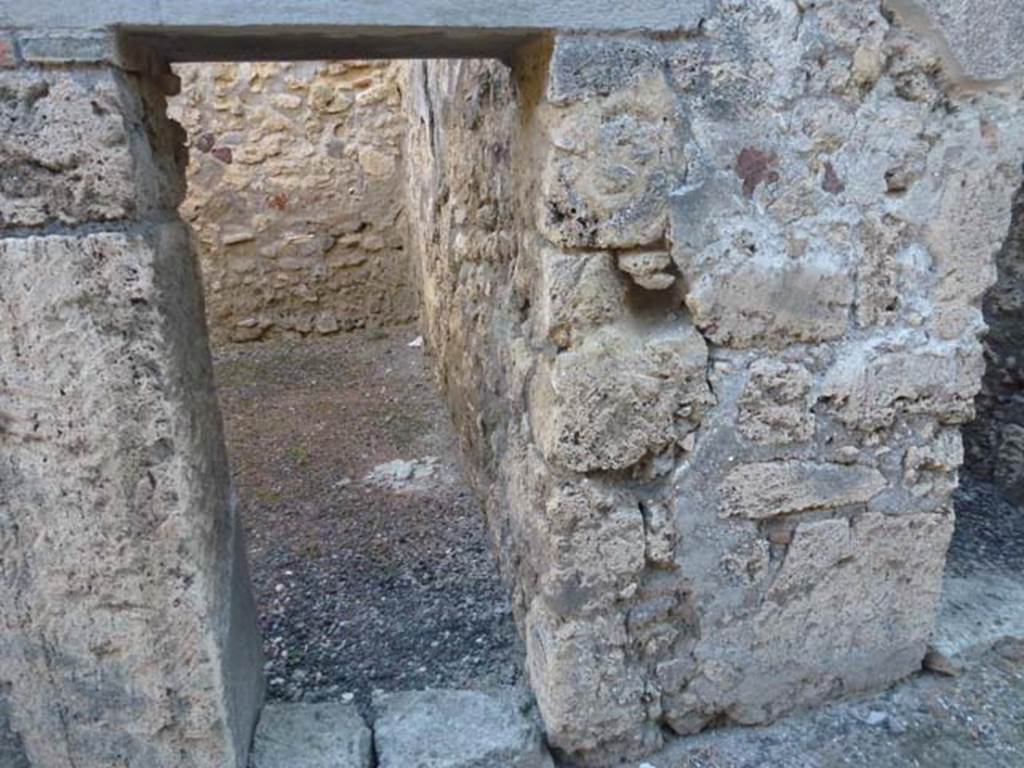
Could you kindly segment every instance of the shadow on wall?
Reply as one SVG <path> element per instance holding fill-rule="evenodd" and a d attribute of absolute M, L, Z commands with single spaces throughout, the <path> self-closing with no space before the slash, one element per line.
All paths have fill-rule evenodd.
<path fill-rule="evenodd" d="M 376 328 L 415 320 L 416 300 L 405 248 L 403 151 L 406 123 L 401 101 L 399 65 L 388 61 L 334 61 L 330 62 L 189 64 L 175 67 L 183 82 L 182 94 L 171 102 L 170 115 L 184 125 L 189 137 L 188 195 L 180 211 L 192 226 L 204 276 L 208 323 L 213 341 L 247 341 L 274 335 L 323 335 L 363 327 Z"/>
<path fill-rule="evenodd" d="M 1024 186 L 1015 194 L 1011 227 L 1006 240 L 996 257 L 997 280 L 984 299 L 984 316 L 989 328 L 985 341 L 986 369 L 981 391 L 976 400 L 977 418 L 964 428 L 965 470 L 979 479 L 991 482 L 1010 500 L 1018 505 L 1024 504 L 1024 378 Z"/>
<path fill-rule="evenodd" d="M 4 768 L 31 768 L 24 750 L 20 735 L 13 730 L 10 720 L 10 706 L 8 700 L 8 692 L 4 684 L 0 683 L 0 765 Z"/>

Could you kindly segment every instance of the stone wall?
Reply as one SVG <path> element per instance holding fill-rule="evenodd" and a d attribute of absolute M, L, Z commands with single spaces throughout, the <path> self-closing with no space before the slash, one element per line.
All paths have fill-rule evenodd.
<path fill-rule="evenodd" d="M 1009 226 L 1011 197 L 1021 182 L 1024 135 L 1020 82 L 967 80 L 933 32 L 873 3 L 826 3 L 804 8 L 782 0 L 760 4 L 724 3 L 691 34 L 668 40 L 563 35 L 522 55 L 512 74 L 499 65 L 436 63 L 412 68 L 407 92 L 414 125 L 407 160 L 420 176 L 410 188 L 414 251 L 421 266 L 427 338 L 488 507 L 491 527 L 527 649 L 527 670 L 553 745 L 570 761 L 597 766 L 656 748 L 666 729 L 684 734 L 722 723 L 761 723 L 825 699 L 889 683 L 918 669 L 931 632 L 953 520 L 950 498 L 963 456 L 959 427 L 971 419 L 983 367 L 981 298 L 995 276 L 992 260 Z"/>
<path fill-rule="evenodd" d="M 993 482 L 1010 499 L 1018 505 L 1024 505 L 1024 187 L 1016 194 L 1013 221 L 1010 232 L 996 258 L 998 276 L 995 284 L 986 295 L 984 303 L 984 316 L 989 329 L 985 339 L 986 370 L 981 392 L 977 399 L 977 419 L 965 429 L 966 466 L 977 477 Z"/>
<path fill-rule="evenodd" d="M 407 192 L 429 344 L 481 493 L 527 650 L 526 666 L 551 742 L 570 763 L 599 766 L 651 751 L 669 731 L 684 734 L 715 724 L 765 722 L 794 708 L 890 682 L 918 668 L 930 633 L 952 521 L 949 498 L 962 457 L 959 427 L 971 418 L 982 374 L 982 296 L 995 277 L 993 256 L 1005 238 L 1024 151 L 1020 79 L 969 73 L 923 11 L 907 0 L 806 3 L 720 1 L 670 34 L 617 36 L 566 34 L 519 48 L 513 66 L 469 61 L 409 65 L 405 96 L 414 120 L 406 161 L 418 174 Z M 164 115 L 164 95 L 178 84 L 160 62 L 106 32 L 0 32 L 0 378 L 0 676 L 5 752 L 45 768 L 104 768 L 125 763 L 165 768 L 242 768 L 260 702 L 262 665 L 214 392 L 196 263 L 177 211 L 184 191 L 183 134 Z M 419 35 L 443 56 L 452 37 Z M 253 26 L 230 44 L 261 39 Z"/>
<path fill-rule="evenodd" d="M 106 62 L 26 63 L 7 70 L 0 56 L 0 338 L 0 694 L 14 737 L 0 736 L 7 759 L 39 768 L 104 768 L 130 764 L 167 768 L 243 768 L 262 697 L 262 662 L 240 525 L 230 501 L 230 480 L 213 380 L 198 275 L 187 228 L 176 216 L 184 192 L 183 133 L 165 117 L 164 90 L 175 84 L 169 73 L 130 74 Z"/>
<path fill-rule="evenodd" d="M 404 244 L 402 145 L 406 128 L 395 65 L 385 61 L 177 65 L 184 91 L 172 102 L 171 115 L 185 126 L 189 137 L 188 193 L 182 208 L 183 217 L 192 224 L 203 269 L 209 323 L 214 339 L 242 341 L 280 334 L 328 334 L 344 330 L 409 322 L 416 318 L 416 298 Z"/>

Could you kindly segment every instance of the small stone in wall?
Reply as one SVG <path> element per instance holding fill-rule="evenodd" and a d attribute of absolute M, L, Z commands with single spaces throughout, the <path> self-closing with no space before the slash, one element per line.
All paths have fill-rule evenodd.
<path fill-rule="evenodd" d="M 217 147 L 211 150 L 210 154 L 220 161 L 225 164 L 231 164 L 233 161 L 233 154 L 231 149 L 227 147 Z"/>
<path fill-rule="evenodd" d="M 845 185 L 841 180 L 831 162 L 824 163 L 824 174 L 822 184 L 823 190 L 832 194 L 839 194 L 845 190 Z"/>
<path fill-rule="evenodd" d="M 299 108 L 303 102 L 302 98 L 298 94 L 285 93 L 281 94 L 275 94 L 270 98 L 273 104 L 277 109 L 292 110 Z"/>
<path fill-rule="evenodd" d="M 546 458 L 577 472 L 625 469 L 677 441 L 679 421 L 698 424 L 703 406 L 713 401 L 706 380 L 707 345 L 693 327 L 681 324 L 650 338 L 638 337 L 628 330 L 609 326 L 590 334 L 581 344 L 557 356 L 552 364 L 542 366 L 534 376 L 530 398 L 531 422 Z"/>
<path fill-rule="evenodd" d="M 755 442 L 768 444 L 804 441 L 810 439 L 814 434 L 815 420 L 811 407 L 810 393 L 812 378 L 808 370 L 800 365 L 768 359 L 759 359 L 751 365 L 749 378 L 738 403 L 739 409 L 738 428 L 742 435 Z"/>
<path fill-rule="evenodd" d="M 246 229 L 227 231 L 221 238 L 222 245 L 235 245 L 255 240 L 255 234 L 250 230 Z"/>
<path fill-rule="evenodd" d="M 887 487 L 887 480 L 878 470 L 871 467 L 793 460 L 782 460 L 745 464 L 735 467 L 726 477 L 723 489 L 722 517 L 739 516 L 757 520 L 814 509 L 831 509 L 868 501 Z"/>
<path fill-rule="evenodd" d="M 333 313 L 327 312 L 323 312 L 317 318 L 315 324 L 315 330 L 322 335 L 328 335 L 338 332 L 340 327 L 337 319 Z"/>
<path fill-rule="evenodd" d="M 675 281 L 675 276 L 666 271 L 671 264 L 671 255 L 666 251 L 639 251 L 619 254 L 617 258 L 619 268 L 628 274 L 637 285 L 649 290 L 663 290 L 672 286 Z"/>
<path fill-rule="evenodd" d="M 391 175 L 395 169 L 395 159 L 391 156 L 371 147 L 361 147 L 358 154 L 359 162 L 364 171 L 369 175 L 382 177 Z"/>
<path fill-rule="evenodd" d="M 203 153 L 209 153 L 214 148 L 216 141 L 214 134 L 210 133 L 204 133 L 198 137 L 194 145 L 197 150 Z"/>
<path fill-rule="evenodd" d="M 645 554 L 649 563 L 664 567 L 670 567 L 674 565 L 674 557 L 676 541 L 676 530 L 666 505 L 660 502 L 652 502 L 641 506 L 643 515 L 645 534 Z"/>

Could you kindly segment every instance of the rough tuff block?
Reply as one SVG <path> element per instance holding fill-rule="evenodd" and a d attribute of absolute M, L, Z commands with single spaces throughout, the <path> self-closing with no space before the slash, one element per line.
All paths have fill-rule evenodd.
<path fill-rule="evenodd" d="M 706 381 L 707 347 L 702 337 L 693 329 L 682 325 L 645 337 L 620 327 L 609 327 L 589 336 L 579 347 L 560 354 L 549 367 L 545 364 L 535 377 L 530 399 L 531 422 L 539 444 L 550 461 L 577 471 L 612 470 L 631 467 L 651 452 L 657 453 L 685 438 L 711 398 Z"/>
<path fill-rule="evenodd" d="M 673 130 L 674 99 L 662 73 L 655 69 L 634 83 L 625 83 L 601 99 L 584 99 L 541 110 L 540 121 L 548 136 L 549 152 L 541 177 L 541 192 L 537 204 L 537 222 L 540 232 L 553 243 L 568 248 L 633 248 L 663 243 L 668 223 L 668 194 L 685 174 L 686 162 Z"/>
<path fill-rule="evenodd" d="M 0 465 L 0 557 L 5 565 L 0 576 L 0 688 L 31 765 L 59 768 L 108 768 L 126 759 L 155 768 L 242 768 L 261 694 L 261 659 L 241 531 L 229 502 L 229 479 L 202 316 L 201 297 L 185 227 L 165 226 L 149 231 L 0 239 L 0 422 L 4 435 L 4 460 Z"/>
<path fill-rule="evenodd" d="M 779 571 L 772 578 L 763 566 L 746 572 L 765 589 L 765 599 L 749 616 L 708 614 L 709 635 L 697 643 L 690 660 L 697 673 L 683 691 L 665 697 L 665 721 L 679 733 L 699 730 L 715 712 L 726 711 L 733 721 L 749 724 L 765 722 L 791 710 L 794 702 L 818 703 L 842 691 L 871 689 L 917 672 L 927 646 L 940 593 L 944 553 L 952 533 L 952 514 L 926 514 L 893 517 L 870 513 L 851 520 L 835 519 L 798 524 Z M 693 557 L 701 542 L 696 542 L 684 552 Z"/>
<path fill-rule="evenodd" d="M 183 133 L 163 116 L 163 98 L 144 82 L 107 67 L 75 69 L 27 67 L 0 72 L 0 202 L 0 229 L 58 224 L 64 225 L 124 219 L 176 207 L 185 189 L 181 172 Z"/>
<path fill-rule="evenodd" d="M 254 738 L 249 768 L 370 768 L 373 764 L 371 732 L 354 706 L 334 703 L 313 704 L 290 703 L 286 704 L 268 704 L 263 708 Z"/>
<path fill-rule="evenodd" d="M 526 715 L 515 691 L 426 690 L 376 695 L 373 700 L 377 715 L 374 727 L 374 740 L 380 768 L 490 768 L 497 765 L 506 768 L 553 768 L 552 760 L 544 745 L 539 727 Z"/>

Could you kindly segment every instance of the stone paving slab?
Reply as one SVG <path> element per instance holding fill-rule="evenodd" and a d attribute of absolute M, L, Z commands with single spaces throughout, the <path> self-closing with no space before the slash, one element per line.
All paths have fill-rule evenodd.
<path fill-rule="evenodd" d="M 539 728 L 524 712 L 513 690 L 493 691 L 433 690 L 378 694 L 373 698 L 377 716 L 374 736 L 379 768 L 538 768 L 553 768 L 553 762 L 544 744 Z"/>
<path fill-rule="evenodd" d="M 285 704 L 269 704 L 264 707 L 255 736 L 250 764 L 252 768 L 372 768 L 372 739 L 371 732 L 354 706 L 335 703 L 310 704 L 289 703 Z"/>

